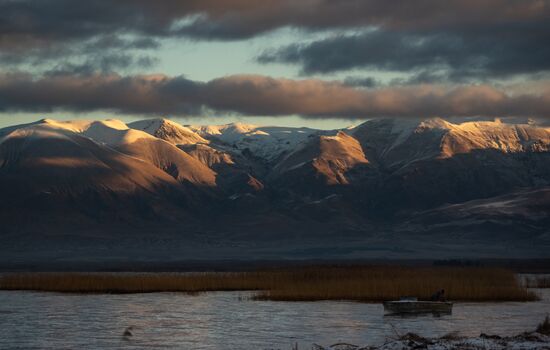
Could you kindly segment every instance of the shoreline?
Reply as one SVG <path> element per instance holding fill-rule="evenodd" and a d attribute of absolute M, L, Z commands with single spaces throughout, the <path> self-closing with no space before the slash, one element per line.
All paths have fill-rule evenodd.
<path fill-rule="evenodd" d="M 524 349 L 537 350 L 550 349 L 550 336 L 536 332 L 526 332 L 513 336 L 507 336 L 489 335 L 482 333 L 477 337 L 462 337 L 453 333 L 437 338 L 426 338 L 414 333 L 409 333 L 388 339 L 384 344 L 377 346 L 363 346 L 347 343 L 338 343 L 326 346 L 313 343 L 311 349 L 316 350 L 411 350 L 415 349 L 438 350 L 487 350 Z M 296 345 L 292 350 L 299 349 Z"/>
<path fill-rule="evenodd" d="M 394 337 L 387 337 L 385 342 L 379 346 L 360 346 L 348 343 L 338 343 L 325 347 L 318 344 L 312 344 L 312 350 L 414 350 L 418 349 L 435 350 L 494 350 L 515 349 L 546 350 L 550 349 L 550 317 L 547 315 L 534 331 L 530 331 L 511 336 L 490 335 L 483 333 L 476 337 L 460 336 L 458 332 L 451 332 L 439 337 L 424 337 L 415 333 L 409 332 L 405 334 L 400 334 L 397 329 L 393 328 L 395 335 Z M 298 350 L 297 343 L 292 350 Z"/>
<path fill-rule="evenodd" d="M 242 272 L 266 269 L 296 268 L 324 266 L 348 267 L 359 266 L 393 266 L 416 267 L 471 267 L 504 268 L 519 273 L 550 274 L 550 259 L 546 258 L 519 259 L 479 258 L 426 259 L 374 259 L 221 259 L 217 260 L 211 259 L 187 259 L 167 261 L 150 260 L 144 261 L 114 260 L 99 261 L 79 260 L 61 260 L 17 262 L 18 261 L 0 262 L 0 273 L 21 272 L 127 272 L 145 273 L 149 272 L 153 273 L 174 272 Z"/>

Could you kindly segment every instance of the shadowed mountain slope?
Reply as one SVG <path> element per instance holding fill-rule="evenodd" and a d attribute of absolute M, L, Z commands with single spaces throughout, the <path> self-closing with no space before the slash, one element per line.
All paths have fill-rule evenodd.
<path fill-rule="evenodd" d="M 33 123 L 0 129 L 0 204 L 6 250 L 21 245 L 19 233 L 50 244 L 42 233 L 55 232 L 77 237 L 83 232 L 94 243 L 106 234 L 126 235 L 132 233 L 142 237 L 132 245 L 134 253 L 144 248 L 143 240 L 160 235 L 176 249 L 198 255 L 205 243 L 209 251 L 232 255 L 240 249 L 255 254 L 326 254 L 326 248 L 335 244 L 344 247 L 341 253 L 359 249 L 358 256 L 396 252 L 411 256 L 430 250 L 430 242 L 446 249 L 458 244 L 464 252 L 475 246 L 478 254 L 495 254 L 504 248 L 486 246 L 505 237 L 507 246 L 522 246 L 521 255 L 549 247 L 550 130 L 536 125 L 509 124 L 498 121 L 454 123 L 437 118 L 428 120 L 374 119 L 352 128 L 330 131 L 301 128 L 261 127 L 240 123 L 214 126 L 183 126 L 165 119 L 144 120 L 128 124 L 116 120 L 63 122 L 47 119 Z M 526 237 L 537 246 L 524 245 Z M 199 250 L 186 250 L 187 243 Z"/>

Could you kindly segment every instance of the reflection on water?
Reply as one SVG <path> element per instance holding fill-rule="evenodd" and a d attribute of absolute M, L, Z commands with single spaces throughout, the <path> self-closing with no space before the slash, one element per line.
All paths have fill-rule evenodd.
<path fill-rule="evenodd" d="M 358 344 L 381 344 L 387 336 L 395 336 L 395 330 L 401 333 L 412 331 L 427 336 L 440 336 L 452 331 L 458 331 L 463 335 L 477 336 L 481 332 L 505 335 L 534 329 L 550 310 L 550 290 L 537 290 L 543 297 L 543 301 L 527 303 L 467 303 L 455 304 L 452 315 L 409 317 L 384 315 L 382 305 L 347 302 L 279 302 L 239 300 L 248 293 L 226 292 L 207 293 L 196 296 L 176 293 L 163 293 L 116 295 L 73 295 L 49 293 L 0 291 L 0 349 L 12 348 L 31 349 L 143 349 L 147 348 L 180 349 L 263 349 L 272 348 L 289 349 L 295 341 L 307 349 L 311 343 L 330 344 L 342 341 Z M 130 334 L 124 335 L 126 329 Z"/>

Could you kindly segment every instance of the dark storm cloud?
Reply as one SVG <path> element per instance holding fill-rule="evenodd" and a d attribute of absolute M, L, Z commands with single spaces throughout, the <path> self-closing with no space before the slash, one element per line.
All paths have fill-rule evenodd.
<path fill-rule="evenodd" d="M 305 45 L 295 45 L 261 56 L 261 62 L 284 62 L 301 64 L 305 72 L 328 72 L 359 67 L 369 67 L 382 70 L 394 69 L 400 71 L 441 69 L 448 67 L 445 79 L 455 80 L 475 74 L 501 76 L 518 73 L 532 73 L 548 69 L 548 47 L 550 0 L 479 0 L 475 1 L 449 0 L 388 1 L 384 0 L 306 0 L 302 1 L 286 0 L 158 0 L 92 0 L 76 2 L 72 0 L 0 0 L 0 62 L 17 66 L 23 63 L 35 65 L 73 57 L 77 62 L 66 63 L 69 67 L 80 64 L 89 67 L 94 60 L 83 61 L 82 56 L 93 50 L 96 57 L 106 50 L 106 55 L 131 55 L 137 50 L 150 50 L 158 47 L 160 39 L 186 37 L 208 40 L 233 40 L 250 38 L 281 27 L 295 27 L 310 30 L 337 30 L 349 28 L 379 28 L 376 32 L 352 36 L 341 36 Z M 107 71 L 99 64 L 95 71 Z M 133 60 L 138 68 L 140 60 Z"/>
<path fill-rule="evenodd" d="M 68 45 L 64 43 L 56 43 L 43 47 L 31 47 L 12 51 L 6 50 L 0 50 L 0 63 L 5 68 L 17 68 L 23 65 L 31 66 L 34 70 L 49 73 L 56 72 L 82 74 L 88 74 L 100 72 L 104 73 L 118 71 L 125 71 L 134 69 L 149 68 L 157 63 L 158 59 L 142 50 L 158 48 L 158 42 L 149 38 L 135 39 L 126 39 L 111 35 L 85 42 Z"/>
<path fill-rule="evenodd" d="M 74 71 L 79 73 L 92 72 L 111 72 L 115 70 L 149 67 L 155 63 L 156 59 L 140 51 L 159 48 L 160 43 L 153 37 L 128 35 L 117 25 L 107 23 L 125 15 L 113 5 L 114 12 L 109 15 L 109 7 L 107 2 L 99 1 L 80 2 L 62 1 L 0 1 L 0 63 L 6 68 L 28 65 L 39 71 L 46 71 L 50 70 L 64 72 Z"/>
<path fill-rule="evenodd" d="M 435 81 L 445 79 L 456 81 L 467 78 L 501 77 L 516 74 L 529 74 L 550 70 L 550 45 L 544 44 L 550 41 L 550 20 L 542 22 L 534 22 L 527 25 L 502 27 L 479 33 L 466 30 L 453 32 L 424 33 L 420 32 L 404 32 L 373 30 L 361 34 L 336 36 L 306 44 L 295 44 L 273 51 L 263 53 L 258 59 L 262 63 L 277 62 L 300 64 L 305 74 L 318 73 L 327 73 L 358 68 L 387 71 L 415 72 L 417 81 Z"/>
<path fill-rule="evenodd" d="M 246 38 L 281 27 L 292 26 L 313 29 L 342 28 L 361 26 L 383 26 L 389 28 L 421 29 L 432 30 L 459 27 L 487 26 L 496 23 L 515 23 L 547 18 L 548 2 L 544 0 L 483 0 L 471 1 L 455 0 L 441 1 L 437 0 L 399 1 L 373 0 L 343 0 L 339 1 L 313 0 L 296 1 L 292 0 L 188 0 L 184 1 L 172 0 L 149 1 L 145 0 L 89 0 L 76 3 L 71 0 L 1 0 L 0 5 L 0 31 L 4 44 L 13 39 L 42 40 L 46 41 L 89 38 L 97 35 L 121 31 L 145 34 L 149 36 L 160 36 L 184 34 L 196 37 L 223 39 L 235 39 Z M 177 22 L 182 19 L 188 19 L 185 23 Z"/>
<path fill-rule="evenodd" d="M 86 76 L 47 76 L 37 79 L 27 74 L 5 74 L 0 77 L 0 111 L 40 111 L 60 109 L 79 111 L 111 110 L 122 113 L 145 114 L 176 114 L 199 113 L 210 110 L 239 113 L 245 115 L 300 115 L 304 117 L 334 117 L 361 118 L 379 116 L 421 117 L 438 116 L 521 116 L 550 117 L 550 84 L 538 84 L 538 93 L 512 95 L 488 85 L 466 85 L 452 88 L 438 85 L 426 85 L 403 87 L 389 87 L 377 89 L 354 88 L 341 83 L 316 80 L 300 80 L 278 79 L 254 75 L 231 76 L 212 80 L 206 83 L 193 81 L 182 77 L 169 77 L 162 75 L 134 76 L 125 77 L 114 74 Z"/>

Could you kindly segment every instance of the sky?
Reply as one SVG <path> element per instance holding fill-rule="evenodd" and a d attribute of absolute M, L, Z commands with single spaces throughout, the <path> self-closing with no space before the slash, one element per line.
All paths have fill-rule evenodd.
<path fill-rule="evenodd" d="M 186 124 L 219 124 L 237 121 L 263 125 L 304 126 L 329 129 L 356 124 L 367 119 L 381 117 L 422 118 L 434 117 L 503 118 L 547 120 L 550 114 L 550 0 L 394 0 L 264 0 L 158 0 L 90 0 L 77 3 L 71 0 L 0 0 L 0 126 L 29 122 L 42 118 L 67 119 L 83 118 L 96 119 L 116 118 L 128 121 L 153 117 L 168 117 Z"/>

